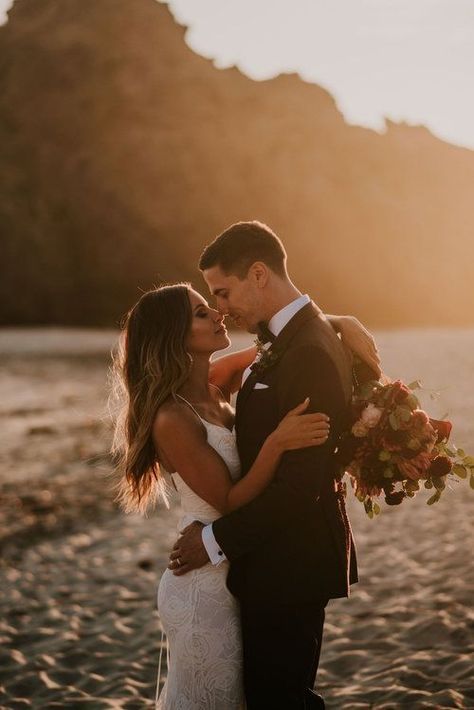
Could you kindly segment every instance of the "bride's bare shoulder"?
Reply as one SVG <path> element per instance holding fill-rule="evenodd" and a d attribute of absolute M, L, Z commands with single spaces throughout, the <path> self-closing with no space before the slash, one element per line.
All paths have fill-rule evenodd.
<path fill-rule="evenodd" d="M 168 435 L 176 433 L 176 430 L 191 432 L 195 433 L 202 430 L 202 425 L 198 417 L 186 403 L 177 400 L 170 396 L 162 404 L 156 413 L 153 425 L 153 433 L 156 435 Z"/>
<path fill-rule="evenodd" d="M 171 397 L 158 408 L 153 424 L 151 435 L 155 450 L 159 459 L 167 470 L 172 471 L 179 470 L 179 460 L 182 455 L 189 456 L 191 449 L 193 453 L 206 440 L 205 430 L 199 418 L 185 402 L 176 401 Z"/>

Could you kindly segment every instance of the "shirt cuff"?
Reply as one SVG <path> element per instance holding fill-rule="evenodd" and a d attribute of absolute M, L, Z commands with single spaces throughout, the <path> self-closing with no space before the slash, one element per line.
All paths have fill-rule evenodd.
<path fill-rule="evenodd" d="M 207 553 L 212 564 L 217 566 L 223 561 L 227 559 L 224 553 L 220 548 L 214 536 L 211 523 L 202 529 L 202 540 Z"/>

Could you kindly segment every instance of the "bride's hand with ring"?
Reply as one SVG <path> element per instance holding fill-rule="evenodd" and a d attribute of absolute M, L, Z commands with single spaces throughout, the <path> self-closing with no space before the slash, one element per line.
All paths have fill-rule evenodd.
<path fill-rule="evenodd" d="M 293 409 L 289 411 L 269 437 L 281 453 L 291 450 L 306 448 L 323 444 L 327 441 L 330 431 L 329 417 L 323 413 L 314 413 L 304 414 L 310 403 L 308 396 L 303 402 Z"/>

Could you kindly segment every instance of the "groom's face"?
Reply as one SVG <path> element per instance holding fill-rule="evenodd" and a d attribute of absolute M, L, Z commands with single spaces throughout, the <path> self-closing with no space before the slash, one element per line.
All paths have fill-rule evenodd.
<path fill-rule="evenodd" d="M 215 296 L 217 309 L 223 315 L 228 315 L 237 327 L 244 329 L 251 333 L 257 333 L 257 324 L 262 318 L 262 294 L 261 289 L 257 287 L 255 280 L 249 274 L 243 279 L 231 274 L 227 276 L 217 265 L 203 271 L 203 276 L 211 293 Z"/>

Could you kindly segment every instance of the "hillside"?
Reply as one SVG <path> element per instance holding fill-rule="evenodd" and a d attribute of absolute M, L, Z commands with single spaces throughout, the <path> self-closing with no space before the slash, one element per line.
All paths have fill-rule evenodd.
<path fill-rule="evenodd" d="M 267 221 L 285 241 L 296 282 L 330 312 L 352 311 L 372 325 L 474 324 L 471 272 L 474 261 L 474 202 L 471 197 L 474 180 L 474 153 L 440 141 L 423 128 L 388 123 L 385 135 L 346 124 L 332 97 L 320 87 L 303 82 L 297 75 L 285 75 L 267 82 L 254 82 L 235 69 L 219 70 L 186 47 L 183 28 L 176 24 L 167 7 L 152 0 L 40 0 L 17 0 L 0 32 L 0 231 L 1 235 L 0 322 L 6 324 L 114 325 L 143 289 L 162 280 L 193 279 L 202 287 L 194 265 L 204 244 L 233 220 L 255 218 Z"/>

